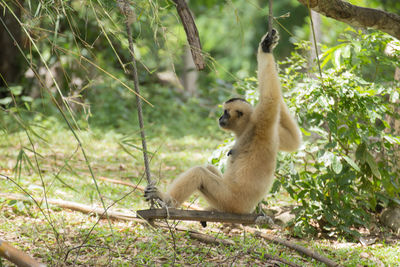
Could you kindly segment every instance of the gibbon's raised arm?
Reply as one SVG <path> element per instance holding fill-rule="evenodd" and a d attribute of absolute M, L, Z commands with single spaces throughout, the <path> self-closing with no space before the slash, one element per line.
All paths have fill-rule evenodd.
<path fill-rule="evenodd" d="M 278 33 L 274 30 L 272 32 L 272 38 L 269 38 L 267 34 L 263 37 L 258 49 L 257 59 L 258 63 L 259 100 L 259 102 L 256 106 L 252 115 L 252 121 L 257 123 L 255 128 L 262 128 L 271 126 L 276 124 L 276 120 L 280 119 L 276 114 L 280 113 L 281 97 L 282 99 L 280 83 L 273 54 L 272 53 L 273 48 L 277 43 L 279 39 Z"/>

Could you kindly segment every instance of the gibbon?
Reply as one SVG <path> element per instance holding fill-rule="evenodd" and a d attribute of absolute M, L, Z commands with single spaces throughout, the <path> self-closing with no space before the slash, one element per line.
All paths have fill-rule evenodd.
<path fill-rule="evenodd" d="M 174 180 L 166 193 L 161 192 L 153 185 L 149 185 L 145 191 L 145 200 L 160 199 L 169 207 L 177 207 L 192 195 L 195 191 L 199 191 L 205 198 L 210 206 L 207 210 L 219 211 L 244 214 L 253 212 L 256 206 L 268 192 L 273 183 L 276 164 L 276 158 L 278 150 L 293 151 L 299 147 L 301 142 L 301 134 L 297 124 L 290 114 L 288 109 L 282 98 L 280 84 L 275 61 L 272 52 L 279 39 L 277 31 L 273 30 L 271 36 L 264 35 L 259 45 L 257 57 L 258 64 L 259 98 L 258 104 L 254 107 L 245 100 L 240 98 L 233 98 L 223 103 L 224 113 L 219 119 L 220 128 L 233 132 L 235 136 L 235 143 L 232 150 L 228 153 L 229 157 L 225 173 L 223 174 L 215 167 L 211 165 L 194 167 L 183 173 Z"/>

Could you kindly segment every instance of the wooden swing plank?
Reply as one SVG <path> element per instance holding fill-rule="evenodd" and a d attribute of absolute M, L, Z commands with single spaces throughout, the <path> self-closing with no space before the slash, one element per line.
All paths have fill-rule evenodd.
<path fill-rule="evenodd" d="M 147 220 L 156 219 L 180 220 L 185 221 L 197 221 L 216 222 L 231 223 L 250 224 L 254 224 L 258 216 L 263 216 L 259 214 L 239 214 L 211 211 L 184 210 L 169 208 L 167 213 L 167 209 L 157 209 L 137 210 L 137 217 L 142 218 Z"/>

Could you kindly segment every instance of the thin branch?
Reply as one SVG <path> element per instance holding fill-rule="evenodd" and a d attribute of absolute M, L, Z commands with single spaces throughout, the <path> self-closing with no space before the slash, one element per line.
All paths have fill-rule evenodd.
<path fill-rule="evenodd" d="M 188 231 L 189 236 L 193 239 L 195 239 L 203 243 L 208 244 L 215 245 L 219 246 L 218 245 L 230 246 L 235 245 L 235 242 L 231 240 L 226 239 L 222 239 L 209 235 L 206 234 L 193 231 Z"/>
<path fill-rule="evenodd" d="M 400 16 L 396 14 L 377 9 L 368 8 L 357 6 L 341 0 L 297 0 L 302 4 L 321 14 L 355 27 L 370 28 L 377 29 L 387 33 L 399 39 L 400 39 Z"/>
<path fill-rule="evenodd" d="M 181 231 L 186 232 L 189 234 L 190 238 L 195 239 L 203 243 L 208 244 L 215 245 L 220 246 L 218 245 L 229 246 L 234 246 L 235 244 L 236 243 L 232 240 L 228 239 L 223 239 L 219 238 L 206 234 L 202 233 L 182 227 L 178 227 L 180 228 L 174 228 L 178 231 Z M 262 254 L 255 251 L 251 251 L 249 252 L 255 254 L 259 257 L 266 258 L 270 259 L 274 261 L 280 262 L 287 265 L 291 267 L 298 267 L 300 266 L 296 264 L 276 256 L 264 253 Z"/>
<path fill-rule="evenodd" d="M 270 259 L 270 260 L 282 263 L 287 265 L 291 267 L 301 267 L 301 266 L 294 263 L 288 261 L 284 259 L 270 254 L 264 253 L 261 254 L 261 253 L 254 251 L 250 252 L 254 254 L 255 254 L 259 257 Z"/>
<path fill-rule="evenodd" d="M 313 258 L 325 264 L 330 267 L 339 266 L 341 266 L 339 264 L 321 255 L 316 252 L 304 247 L 289 241 L 264 233 L 256 229 L 248 227 L 244 228 L 249 232 L 257 236 L 278 244 L 283 245 L 299 252 L 305 255 Z"/>

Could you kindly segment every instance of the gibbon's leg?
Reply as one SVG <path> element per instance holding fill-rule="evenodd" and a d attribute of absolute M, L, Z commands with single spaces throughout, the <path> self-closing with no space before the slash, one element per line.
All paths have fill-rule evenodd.
<path fill-rule="evenodd" d="M 210 165 L 206 167 L 201 166 L 192 168 L 182 174 L 172 182 L 166 194 L 172 199 L 174 206 L 178 206 L 186 200 L 198 189 L 205 197 L 212 207 L 217 207 L 221 204 L 228 202 L 231 197 L 231 192 L 224 182 L 221 173 L 214 167 Z"/>
<path fill-rule="evenodd" d="M 282 98 L 281 102 L 280 111 L 279 137 L 279 150 L 290 152 L 292 152 L 298 149 L 301 143 L 301 133 L 297 123 L 291 115 L 286 104 Z"/>
<path fill-rule="evenodd" d="M 205 197 L 211 206 L 216 208 L 224 206 L 224 203 L 232 203 L 232 194 L 230 190 L 223 181 L 222 176 L 218 169 L 211 165 L 205 166 L 207 167 L 200 166 L 192 168 L 183 173 L 174 180 L 170 185 L 166 193 L 161 192 L 153 185 L 148 185 L 145 190 L 145 197 L 147 201 L 154 199 L 160 199 L 170 207 L 178 207 L 198 189 Z"/>

